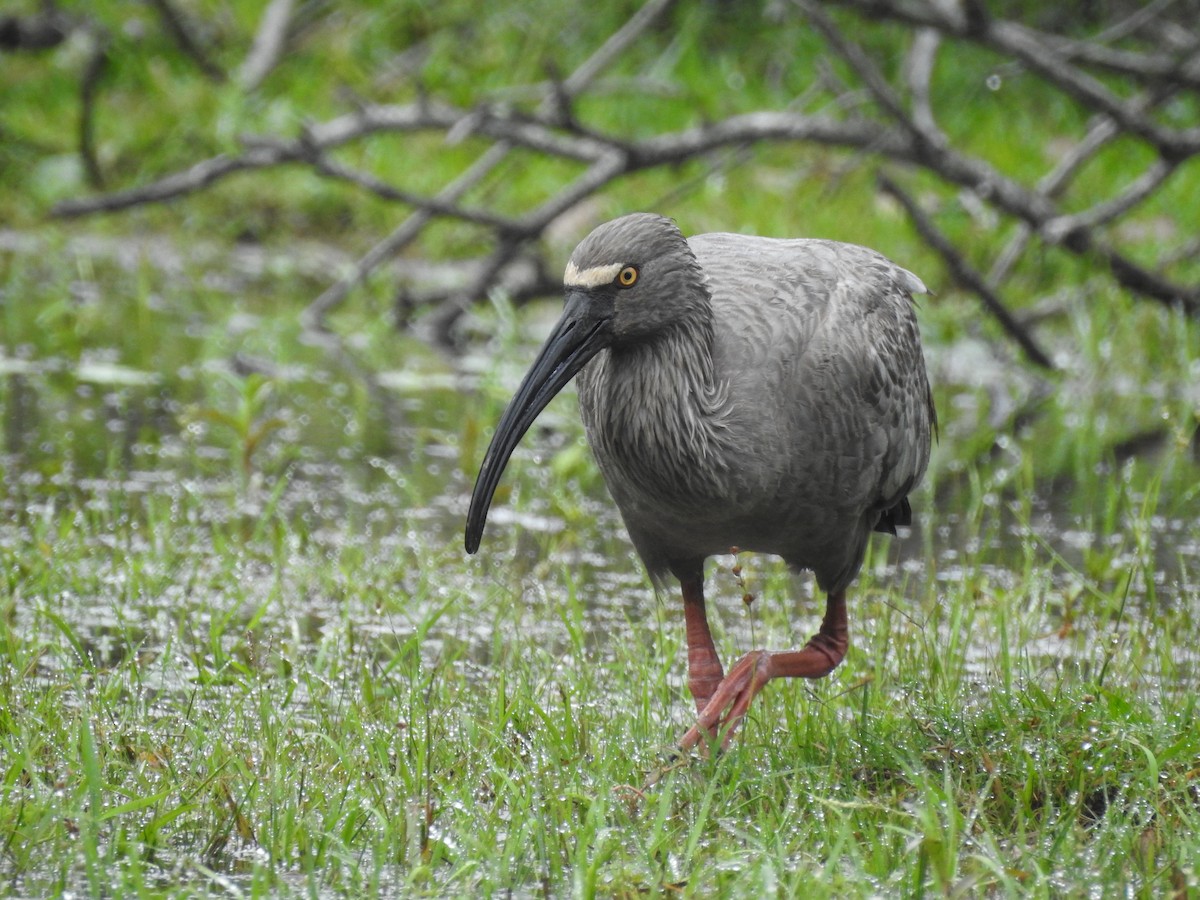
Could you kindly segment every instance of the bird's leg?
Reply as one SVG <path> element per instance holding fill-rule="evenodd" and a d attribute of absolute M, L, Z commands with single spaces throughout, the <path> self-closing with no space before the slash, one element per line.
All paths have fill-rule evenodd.
<path fill-rule="evenodd" d="M 785 677 L 819 678 L 828 674 L 843 660 L 848 646 L 848 624 L 844 592 L 828 595 L 826 612 L 819 630 L 800 650 L 773 652 L 758 650 L 750 652 L 735 664 L 700 712 L 696 725 L 686 733 L 680 744 L 684 750 L 689 749 L 699 743 L 702 737 L 723 735 L 722 747 L 727 746 L 755 696 L 770 679 Z"/>
<path fill-rule="evenodd" d="M 723 679 L 724 672 L 716 651 L 707 620 L 702 577 L 696 577 L 681 581 L 688 648 L 688 683 L 699 714 L 707 705 Z"/>

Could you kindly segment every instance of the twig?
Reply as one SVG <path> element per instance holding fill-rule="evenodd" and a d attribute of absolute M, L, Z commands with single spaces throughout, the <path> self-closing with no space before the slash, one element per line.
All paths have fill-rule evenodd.
<path fill-rule="evenodd" d="M 684 131 L 654 136 L 630 145 L 595 134 L 564 134 L 533 118 L 515 120 L 497 112 L 463 111 L 439 103 L 404 107 L 373 107 L 309 130 L 301 140 L 256 140 L 239 156 L 218 156 L 151 184 L 125 192 L 59 204 L 52 212 L 64 216 L 120 209 L 190 193 L 237 172 L 296 162 L 312 164 L 313 152 L 351 139 L 351 135 L 373 133 L 391 126 L 405 131 L 454 126 L 469 115 L 475 129 L 499 140 L 461 176 L 428 201 L 424 200 L 403 226 L 371 250 L 348 274 L 313 302 L 306 322 L 314 328 L 349 287 L 417 237 L 426 223 L 437 215 L 454 215 L 468 221 L 480 220 L 485 214 L 462 209 L 456 199 L 485 176 L 515 143 L 538 148 L 543 152 L 593 163 L 583 184 L 593 190 L 622 174 L 685 161 L 717 149 L 766 141 L 804 141 L 853 148 L 920 165 L 946 181 L 968 189 L 1036 230 L 1060 215 L 1051 199 L 998 172 L 984 161 L 944 147 L 916 141 L 910 133 L 865 119 L 847 121 L 785 112 L 753 112 Z M 1180 300 L 1190 309 L 1192 290 L 1173 285 L 1106 247 L 1102 255 L 1125 286 L 1171 304 Z M 545 209 L 517 220 L 517 231 L 531 236 L 548 222 L 546 209 L 559 214 L 587 195 L 574 186 L 549 202 Z M 1073 235 L 1061 245 L 1073 253 L 1086 253 L 1098 245 L 1089 235 Z"/>
<path fill-rule="evenodd" d="M 203 189 L 233 173 L 277 165 L 295 159 L 273 148 L 251 149 L 240 156 L 219 155 L 196 164 L 184 171 L 169 175 L 155 182 L 134 188 L 97 197 L 68 200 L 56 204 L 51 211 L 52 215 L 66 218 L 102 212 L 113 212 L 144 204 L 169 200 Z"/>
<path fill-rule="evenodd" d="M 1200 152 L 1200 128 L 1177 130 L 1164 127 L 1140 114 L 1136 108 L 1113 93 L 1101 82 L 1072 65 L 1069 60 L 1085 55 L 1082 47 L 1041 33 L 1020 24 L 971 14 L 983 10 L 980 6 L 966 3 L 966 11 L 950 4 L 880 2 L 876 0 L 837 0 L 840 4 L 852 7 L 874 18 L 886 18 L 912 25 L 936 28 L 944 33 L 980 43 L 1007 56 L 1015 57 L 1054 86 L 1094 109 L 1111 117 L 1122 129 L 1143 139 L 1166 157 L 1183 158 Z M 1142 56 L 1135 72 L 1126 68 L 1126 74 L 1139 74 L 1200 89 L 1200 63 L 1193 59 L 1183 64 L 1173 62 L 1164 66 L 1160 57 Z"/>
<path fill-rule="evenodd" d="M 238 81 L 247 93 L 256 90 L 279 62 L 285 48 L 295 0 L 271 0 L 263 14 L 251 48 L 238 73 Z"/>
<path fill-rule="evenodd" d="M 395 230 L 383 240 L 374 245 L 367 253 L 357 261 L 350 271 L 319 295 L 302 313 L 302 323 L 307 330 L 326 331 L 324 321 L 329 312 L 341 302 L 349 292 L 377 268 L 414 240 L 435 214 L 431 209 L 422 207 L 412 214 Z M 466 171 L 435 195 L 433 202 L 443 204 L 453 204 L 492 170 L 507 153 L 509 149 L 503 144 L 494 144 Z"/>
<path fill-rule="evenodd" d="M 1056 166 L 1038 182 L 1037 191 L 1047 197 L 1057 197 L 1078 170 L 1101 148 L 1120 133 L 1113 120 L 1107 117 L 1100 117 L 1085 135 L 1083 139 L 1061 158 Z M 1022 222 L 1017 225 L 1017 230 L 996 259 L 986 279 L 990 287 L 996 288 L 1004 281 L 1027 246 L 1034 230 L 1028 222 Z"/>
<path fill-rule="evenodd" d="M 1153 0 L 1132 12 L 1126 19 L 1113 24 L 1092 37 L 1091 41 L 1098 44 L 1109 43 L 1121 40 L 1134 34 L 1149 23 L 1156 21 L 1159 16 L 1173 5 L 1177 0 Z"/>
<path fill-rule="evenodd" d="M 1200 255 L 1200 236 L 1185 242 L 1165 253 L 1158 259 L 1158 267 L 1160 271 Z"/>
<path fill-rule="evenodd" d="M 652 0 L 562 84 L 553 83 L 535 113 L 521 113 L 507 104 L 487 103 L 468 109 L 423 97 L 406 105 L 365 105 L 348 114 L 306 127 L 298 138 L 246 137 L 240 154 L 216 157 L 132 190 L 64 203 L 53 210 L 58 216 L 108 211 L 180 196 L 204 188 L 235 173 L 295 163 L 414 209 L 405 221 L 352 266 L 304 311 L 306 326 L 320 331 L 327 313 L 374 270 L 416 240 L 434 217 L 451 217 L 487 230 L 495 248 L 480 267 L 481 274 L 460 290 L 446 293 L 438 319 L 440 334 L 447 335 L 467 304 L 474 301 L 529 243 L 561 215 L 616 178 L 650 168 L 673 165 L 727 149 L 735 157 L 759 142 L 813 142 L 919 166 L 1017 221 L 1020 228 L 992 269 L 991 293 L 1035 234 L 1069 252 L 1105 262 L 1118 282 L 1138 293 L 1194 311 L 1200 303 L 1198 288 L 1174 284 L 1156 271 L 1140 266 L 1095 233 L 1159 190 L 1180 160 L 1161 146 L 1159 159 L 1122 190 L 1080 212 L 1064 213 L 1056 200 L 1085 162 L 1125 127 L 1120 117 L 1102 112 L 1081 142 L 1032 188 L 1004 174 L 983 159 L 954 149 L 937 126 L 930 98 L 934 58 L 940 39 L 950 35 L 988 42 L 1012 24 L 991 19 L 978 1 L 963 8 L 877 2 L 869 7 L 877 17 L 916 18 L 925 30 L 915 38 L 909 57 L 908 80 L 912 111 L 864 50 L 848 39 L 813 0 L 794 0 L 868 88 L 861 96 L 886 112 L 886 121 L 862 113 L 845 102 L 852 88 L 822 80 L 834 96 L 830 115 L 807 115 L 795 110 L 752 112 L 680 131 L 631 140 L 591 130 L 575 119 L 572 101 L 671 1 Z M 377 133 L 439 131 L 450 141 L 473 135 L 494 142 L 470 167 L 430 198 L 335 161 L 332 150 Z M 516 146 L 540 155 L 585 163 L 584 174 L 539 207 L 518 217 L 464 204 L 463 200 Z M 1154 107 L 1180 87 L 1158 86 L 1142 95 L 1118 101 L 1123 115 L 1176 137 L 1190 133 L 1165 129 L 1150 117 Z M 1052 37 L 1028 30 L 1034 56 L 1058 53 Z M 1043 76 L 1062 91 L 1071 89 L 1056 82 L 1056 60 Z M 978 275 L 957 255 L 965 284 Z M 867 0 L 841 0 L 848 5 L 867 9 Z M 1066 67 L 1071 78 L 1083 75 Z"/>
<path fill-rule="evenodd" d="M 344 276 L 319 295 L 304 312 L 303 320 L 308 328 L 321 328 L 328 313 L 344 299 L 347 294 L 381 264 L 393 256 L 415 239 L 432 217 L 431 213 L 423 209 L 415 212 L 385 239 L 377 244 Z M 571 98 L 583 90 L 639 37 L 649 25 L 671 6 L 674 0 L 648 0 L 629 20 L 567 78 L 557 90 Z M 440 191 L 435 199 L 440 202 L 455 204 L 469 190 L 485 178 L 507 155 L 510 148 L 506 143 L 498 143 L 489 148 L 469 169 Z M 551 108 L 554 100 L 550 96 L 541 103 L 543 108 Z"/>
<path fill-rule="evenodd" d="M 499 272 L 509 265 L 520 250 L 520 241 L 503 237 L 489 256 L 485 259 L 476 276 L 467 286 L 447 298 L 440 306 L 436 314 L 430 318 L 429 326 L 431 335 L 438 345 L 445 347 L 453 346 L 452 331 L 464 311 L 494 283 Z"/>
<path fill-rule="evenodd" d="M 1133 77 L 1145 82 L 1185 86 L 1191 89 L 1200 89 L 1200 71 L 1193 60 L 1185 56 L 1174 58 L 1163 53 L 1149 54 L 1109 47 L 1104 44 L 1117 40 L 1153 21 L 1162 9 L 1172 4 L 1172 0 L 1166 2 L 1150 3 L 1135 12 L 1126 20 L 1089 39 L 1082 40 L 1056 35 L 1049 39 L 1055 51 L 1067 59 L 1080 62 L 1108 72 Z"/>
<path fill-rule="evenodd" d="M 1181 84 L 1193 89 L 1200 89 L 1200 68 L 1194 57 L 1185 53 L 1174 59 L 1160 52 L 1146 53 L 1112 49 L 1101 43 L 1121 38 L 1125 23 L 1119 23 L 1115 27 L 1087 40 L 1038 33 L 1056 56 L 1065 61 L 1077 61 L 1111 73 L 1129 76 L 1143 81 Z M 863 15 L 877 20 L 882 18 L 912 26 L 935 28 L 944 33 L 976 42 L 997 49 L 995 27 L 1002 30 L 1010 25 L 1034 33 L 1032 29 L 977 14 L 980 7 L 973 3 L 914 2 L 900 3 L 883 0 L 834 0 L 840 5 L 853 8 Z M 1172 5 L 1168 2 L 1149 4 L 1126 21 L 1139 28 L 1154 17 L 1142 18 L 1142 14 L 1156 7 Z"/>
<path fill-rule="evenodd" d="M 919 131 L 926 134 L 943 134 L 935 119 L 932 108 L 930 90 L 933 70 L 937 52 L 941 42 L 941 35 L 936 29 L 922 28 L 917 31 L 908 55 L 906 68 L 909 88 L 912 95 L 912 117 Z"/>
<path fill-rule="evenodd" d="M 379 132 L 444 131 L 450 144 L 476 134 L 538 152 L 591 163 L 607 151 L 608 145 L 579 131 L 568 133 L 562 131 L 557 122 L 536 116 L 521 116 L 512 110 L 484 105 L 470 109 L 424 98 L 415 103 L 400 105 L 363 105 L 353 112 L 305 128 L 304 140 L 323 149 L 331 149 Z M 280 146 L 288 143 L 277 138 L 247 138 L 246 143 L 253 146 L 261 144 Z"/>
<path fill-rule="evenodd" d="M 88 182 L 93 189 L 102 189 L 104 185 L 103 175 L 96 152 L 94 136 L 95 126 L 95 106 L 98 88 L 108 63 L 108 34 L 100 25 L 90 25 L 85 28 L 88 39 L 88 53 L 81 80 L 79 126 L 79 151 Z"/>
<path fill-rule="evenodd" d="M 414 192 L 399 189 L 367 173 L 361 172 L 335 162 L 325 155 L 317 152 L 311 160 L 315 170 L 323 175 L 355 185 L 389 201 L 402 203 L 438 216 L 449 217 L 488 228 L 498 233 L 525 236 L 524 227 L 515 219 L 491 213 L 486 210 L 441 202 L 434 198 L 429 198 Z"/>
<path fill-rule="evenodd" d="M 1086 162 L 1121 133 L 1115 122 L 1107 116 L 1098 116 L 1093 122 L 1082 140 L 1061 157 L 1056 166 L 1037 183 L 1036 191 L 1049 198 L 1059 197 Z M 1028 223 L 1020 223 L 1017 231 L 998 257 L 988 275 L 988 283 L 995 287 L 1004 281 L 1027 245 L 1034 231 Z M 1174 88 L 1165 87 L 1146 94 L 1134 101 L 1147 112 L 1174 94 Z"/>
<path fill-rule="evenodd" d="M 899 125 L 909 133 L 919 147 L 926 145 L 940 147 L 946 144 L 945 138 L 929 115 L 927 123 L 931 128 L 925 127 L 907 112 L 902 101 L 870 58 L 858 44 L 848 39 L 814 0 L 792 0 L 827 41 L 853 68 L 884 111 Z"/>
<path fill-rule="evenodd" d="M 1194 316 L 1200 314 L 1200 286 L 1186 287 L 1174 283 L 1135 262 L 1105 242 L 1094 238 L 1088 231 L 1077 231 L 1067 238 L 1065 245 L 1074 252 L 1081 254 L 1094 252 L 1107 264 L 1115 279 L 1122 285 L 1132 291 Z"/>
<path fill-rule="evenodd" d="M 987 284 L 982 277 L 962 256 L 946 237 L 940 232 L 915 201 L 892 180 L 882 173 L 878 177 L 879 188 L 898 201 L 908 214 L 922 239 L 942 257 L 954 279 L 977 295 L 1009 335 L 1019 344 L 1031 361 L 1041 367 L 1051 370 L 1056 368 L 1051 360 L 1022 325 L 1012 315 L 997 295 Z"/>
<path fill-rule="evenodd" d="M 1116 96 L 1098 80 L 1071 66 L 1044 44 L 1033 30 L 1011 23 L 1000 23 L 991 27 L 995 47 L 1017 57 L 1060 89 L 1111 118 L 1124 130 L 1141 138 L 1158 149 L 1161 155 L 1171 158 L 1185 158 L 1200 151 L 1200 128 L 1176 130 L 1163 127 L 1143 116 L 1137 106 Z"/>
<path fill-rule="evenodd" d="M 500 243 L 475 280 L 466 288 L 442 306 L 434 320 L 435 335 L 443 345 L 449 345 L 451 330 L 464 311 L 479 297 L 483 295 L 499 270 L 509 263 L 520 247 L 523 241 L 542 232 L 548 224 L 581 200 L 591 195 L 627 169 L 627 162 L 623 156 L 614 153 L 593 165 L 566 189 L 560 192 L 522 220 L 521 230 L 502 235 Z"/>
<path fill-rule="evenodd" d="M 1138 178 L 1131 182 L 1117 195 L 1078 213 L 1059 216 L 1044 223 L 1040 231 L 1049 243 L 1060 243 L 1069 235 L 1078 231 L 1095 229 L 1121 216 L 1153 194 L 1175 172 L 1176 164 L 1160 159 L 1153 162 Z"/>
<path fill-rule="evenodd" d="M 549 274 L 540 255 L 528 251 L 528 245 L 525 251 L 519 251 L 510 257 L 504 266 L 496 272 L 490 285 L 485 285 L 483 289 L 494 287 L 502 292 L 515 307 L 535 298 L 551 296 L 562 291 L 561 277 L 554 277 Z M 472 284 L 477 284 L 476 273 L 489 263 L 487 259 L 468 261 L 461 261 L 456 267 L 467 274 L 466 279 L 453 287 L 429 288 L 414 290 L 403 288 L 398 292 L 394 306 L 396 322 L 398 326 L 408 321 L 413 312 L 424 307 L 440 307 L 452 302 L 465 291 L 469 292 Z M 431 330 L 436 334 L 440 332 L 448 337 L 450 330 L 441 327 L 435 322 Z"/>
<path fill-rule="evenodd" d="M 167 32 L 185 55 L 190 58 L 209 79 L 215 82 L 225 81 L 225 74 L 210 58 L 199 42 L 193 39 L 192 34 L 182 15 L 173 5 L 172 0 L 150 0 L 151 5 L 157 10 Z"/>

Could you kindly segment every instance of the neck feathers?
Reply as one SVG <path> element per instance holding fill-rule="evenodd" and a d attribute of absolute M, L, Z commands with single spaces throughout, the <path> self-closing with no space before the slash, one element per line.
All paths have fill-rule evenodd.
<path fill-rule="evenodd" d="M 725 431 L 724 420 L 728 410 L 727 387 L 714 370 L 712 310 L 705 303 L 702 315 L 687 318 L 650 340 L 604 352 L 589 364 L 580 377 L 580 403 L 588 438 L 609 483 L 634 483 L 649 496 L 660 496 L 665 491 L 702 499 L 712 486 L 701 483 L 719 475 L 726 454 L 719 452 Z"/>

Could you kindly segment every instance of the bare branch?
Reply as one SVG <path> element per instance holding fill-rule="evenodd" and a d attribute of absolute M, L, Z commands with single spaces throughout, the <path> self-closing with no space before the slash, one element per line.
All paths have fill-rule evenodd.
<path fill-rule="evenodd" d="M 1075 252 L 1083 254 L 1091 251 L 1097 254 L 1108 266 L 1117 282 L 1131 291 L 1158 301 L 1172 308 L 1178 308 L 1190 315 L 1200 314 L 1200 286 L 1185 287 L 1171 282 L 1152 271 L 1136 263 L 1107 243 L 1094 238 L 1088 231 L 1077 231 L 1072 234 L 1079 236 L 1077 241 L 1067 238 L 1067 246 Z"/>
<path fill-rule="evenodd" d="M 402 203 L 438 216 L 448 217 L 489 228 L 501 234 L 525 236 L 525 229 L 517 220 L 491 213 L 486 210 L 466 207 L 397 188 L 367 173 L 361 172 L 335 162 L 323 154 L 314 154 L 311 161 L 316 171 L 327 176 L 355 185 L 389 201 Z"/>
<path fill-rule="evenodd" d="M 1131 36 L 1146 26 L 1158 20 L 1159 16 L 1170 8 L 1177 0 L 1153 0 L 1132 12 L 1128 17 L 1106 28 L 1099 33 L 1093 36 L 1092 40 L 1098 44 L 1104 44 L 1114 42 Z"/>
<path fill-rule="evenodd" d="M 317 297 L 305 311 L 303 318 L 307 327 L 320 329 L 328 312 L 342 301 L 347 294 L 378 266 L 413 241 L 432 217 L 428 211 L 418 210 L 360 260 L 353 270 Z M 640 37 L 646 28 L 672 5 L 673 0 L 648 0 L 634 15 L 556 89 L 564 96 L 571 97 L 585 89 L 594 79 Z M 491 146 L 466 172 L 440 192 L 436 199 L 443 202 L 455 203 L 468 190 L 489 174 L 508 155 L 509 147 L 502 143 Z M 547 96 L 541 107 L 550 109 L 555 102 L 553 96 Z"/>
<path fill-rule="evenodd" d="M 880 0 L 837 0 L 874 18 L 885 18 L 913 25 L 936 28 L 946 34 L 978 42 L 1000 53 L 1014 57 L 1055 86 L 1096 110 L 1107 114 L 1124 130 L 1141 138 L 1167 156 L 1181 158 L 1200 152 L 1200 128 L 1177 130 L 1164 127 L 1142 115 L 1137 108 L 1114 94 L 1098 80 L 1071 65 L 1069 54 L 1075 45 L 1065 45 L 1063 38 L 1052 38 L 1025 26 L 980 15 L 969 16 L 949 4 L 913 3 L 891 3 Z M 1159 77 L 1200 88 L 1200 65 L 1194 59 L 1183 65 L 1173 63 L 1169 73 L 1163 72 Z M 1145 58 L 1146 66 L 1154 67 L 1150 57 Z M 1068 46 L 1067 52 L 1056 49 Z"/>
<path fill-rule="evenodd" d="M 933 112 L 930 93 L 930 87 L 937 52 L 941 42 L 941 35 L 936 29 L 922 28 L 917 31 L 908 55 L 906 67 L 908 84 L 912 97 L 912 118 L 918 130 L 926 134 L 936 134 L 945 139 L 937 123 Z"/>
<path fill-rule="evenodd" d="M 1093 121 L 1083 139 L 1061 157 L 1056 166 L 1039 181 L 1036 187 L 1037 192 L 1049 198 L 1057 198 L 1063 193 L 1070 182 L 1087 161 L 1094 157 L 1097 152 L 1121 133 L 1115 122 L 1107 116 L 1100 116 Z M 1003 282 L 1025 248 L 1033 232 L 1029 224 L 1023 222 L 996 260 L 988 276 L 989 285 L 995 286 Z M 1166 87 L 1145 95 L 1135 101 L 1142 108 L 1149 110 L 1170 96 L 1174 92 L 1172 88 Z"/>
<path fill-rule="evenodd" d="M 1113 119 L 1122 129 L 1141 138 L 1167 156 L 1181 158 L 1200 152 L 1200 127 L 1181 131 L 1165 128 L 1143 116 L 1137 106 L 1116 96 L 1098 80 L 1074 68 L 1043 44 L 1035 32 L 1025 27 L 1009 23 L 996 23 L 991 29 L 994 45 L 1000 50 L 1009 52 L 1061 89 Z"/>
<path fill-rule="evenodd" d="M 1109 200 L 1099 203 L 1079 213 L 1059 216 L 1042 224 L 1041 233 L 1049 243 L 1059 243 L 1076 231 L 1095 229 L 1121 216 L 1153 194 L 1175 171 L 1176 165 L 1160 159 L 1154 162 L 1136 179 L 1128 184 L 1123 191 Z"/>
<path fill-rule="evenodd" d="M 308 139 L 322 149 L 330 149 L 381 132 L 445 131 L 451 144 L 473 136 L 482 136 L 541 153 L 587 162 L 595 161 L 610 148 L 582 134 L 567 134 L 557 129 L 557 123 L 519 116 L 514 111 L 483 106 L 470 110 L 431 100 L 423 100 L 413 104 L 401 105 L 365 105 L 353 112 L 309 127 Z"/>
<path fill-rule="evenodd" d="M 1158 267 L 1160 271 L 1183 262 L 1200 256 L 1200 236 L 1187 241 L 1163 254 L 1158 261 Z"/>
<path fill-rule="evenodd" d="M 305 328 L 312 330 L 324 330 L 324 320 L 327 314 L 342 301 L 347 294 L 377 268 L 412 242 L 435 216 L 429 208 L 421 208 L 407 218 L 401 225 L 358 260 L 354 267 L 309 304 L 302 317 Z M 506 145 L 496 144 L 489 148 L 472 166 L 433 197 L 433 203 L 453 204 L 491 171 L 508 152 Z"/>
<path fill-rule="evenodd" d="M 449 347 L 453 345 L 453 327 L 465 310 L 487 291 L 502 270 L 511 263 L 520 250 L 520 242 L 503 238 L 493 251 L 483 262 L 475 278 L 464 288 L 446 298 L 441 304 L 436 314 L 432 316 L 429 324 L 433 338 L 440 346 Z"/>
<path fill-rule="evenodd" d="M 909 139 L 895 130 L 882 127 L 877 123 L 865 119 L 845 121 L 820 115 L 808 116 L 784 112 L 762 111 L 728 117 L 721 121 L 676 132 L 654 136 L 630 145 L 627 149 L 633 170 L 677 163 L 720 148 L 762 141 L 809 141 L 824 145 L 853 147 L 898 158 L 915 160 L 918 154 Z"/>
<path fill-rule="evenodd" d="M 519 305 L 531 299 L 550 296 L 562 291 L 561 277 L 548 274 L 541 255 L 530 251 L 528 247 L 517 251 L 495 275 L 491 284 L 483 286 L 481 290 L 497 289 L 504 294 L 513 305 Z M 426 307 L 442 307 L 470 289 L 470 285 L 478 284 L 477 274 L 489 259 L 477 259 L 437 265 L 443 277 L 447 277 L 453 269 L 455 282 L 452 286 L 425 287 L 420 289 L 401 287 L 394 306 L 398 323 L 407 322 L 415 310 Z M 438 324 L 435 316 L 431 332 L 449 337 L 453 332 L 451 326 Z"/>
<path fill-rule="evenodd" d="M 362 137 L 386 131 L 452 130 L 467 121 L 478 134 L 503 140 L 503 153 L 497 150 L 495 156 L 505 155 L 512 146 L 521 146 L 548 155 L 588 162 L 609 158 L 615 145 L 594 137 L 563 135 L 534 120 L 519 121 L 482 111 L 469 111 L 441 103 L 421 103 L 403 106 L 368 106 L 350 114 L 308 127 L 299 139 L 248 137 L 242 140 L 247 149 L 238 156 L 222 154 L 151 183 L 108 195 L 64 201 L 53 208 L 52 215 L 66 217 L 119 210 L 146 203 L 161 202 L 201 190 L 232 174 L 292 163 L 316 164 L 326 151 Z M 429 210 L 475 221 L 486 214 L 481 212 L 465 213 L 454 201 L 481 180 L 497 161 L 489 151 L 466 173 L 451 198 L 449 186 L 433 199 L 421 199 L 375 181 L 369 188 L 365 176 L 349 177 L 345 171 L 331 166 L 328 170 L 383 195 Z"/>
<path fill-rule="evenodd" d="M 297 138 L 245 137 L 239 154 L 218 156 L 132 190 L 60 204 L 53 212 L 65 216 L 112 210 L 179 197 L 208 187 L 233 174 L 293 164 L 413 209 L 410 215 L 318 296 L 303 313 L 306 327 L 323 331 L 326 314 L 371 273 L 417 240 L 435 217 L 449 217 L 481 229 L 491 246 L 465 283 L 450 291 L 427 291 L 420 302 L 441 303 L 431 321 L 439 340 L 448 340 L 461 313 L 520 260 L 536 255 L 533 244 L 556 220 L 614 180 L 636 172 L 717 155 L 740 160 L 761 143 L 807 142 L 852 151 L 843 157 L 849 167 L 868 155 L 924 169 L 983 211 L 985 228 L 1016 219 L 1017 231 L 993 266 L 988 284 L 904 192 L 885 178 L 881 186 L 905 206 L 923 237 L 942 256 L 954 277 L 977 295 L 1036 364 L 1049 367 L 1049 359 L 1004 306 L 995 289 L 1033 239 L 1106 265 L 1116 282 L 1142 295 L 1195 312 L 1200 308 L 1200 288 L 1172 283 L 1160 267 L 1140 265 L 1102 232 L 1161 189 L 1184 158 L 1200 154 L 1200 129 L 1172 129 L 1155 108 L 1169 97 L 1189 90 L 1187 83 L 1158 83 L 1134 97 L 1123 97 L 1072 63 L 1097 58 L 1057 36 L 991 17 L 981 0 L 934 4 L 920 0 L 839 0 L 843 5 L 917 27 L 898 87 L 816 0 L 791 0 L 847 64 L 860 87 L 837 80 L 829 70 L 788 110 L 750 112 L 675 132 L 629 137 L 593 130 L 575 114 L 574 101 L 672 0 L 650 0 L 576 72 L 560 81 L 551 75 L 536 111 L 521 110 L 493 95 L 469 109 L 423 96 L 408 104 L 366 104 L 346 114 L 305 127 Z M 932 99 L 935 58 L 942 41 L 971 40 L 1017 60 L 1014 67 L 1032 69 L 1054 89 L 1100 111 L 1084 136 L 1034 185 L 1004 174 L 984 158 L 956 149 L 938 126 Z M 336 150 L 380 133 L 440 133 L 448 144 L 472 139 L 487 147 L 469 168 L 429 197 L 336 160 Z M 463 202 L 516 147 L 544 157 L 584 164 L 582 173 L 539 206 L 522 214 Z M 1080 211 L 1064 212 L 1059 200 L 1079 171 L 1103 147 L 1120 135 L 1134 135 L 1154 147 L 1158 157 L 1129 184 L 1111 190 Z M 280 17 L 269 29 L 277 39 L 286 32 L 293 1 L 273 0 L 272 11 Z M 1146 20 L 1134 15 L 1113 33 L 1127 33 Z"/>
<path fill-rule="evenodd" d="M 283 54 L 294 6 L 294 0 L 271 0 L 264 12 L 250 51 L 239 70 L 238 79 L 243 89 L 248 92 L 256 90 L 276 66 Z"/>
<path fill-rule="evenodd" d="M 902 101 L 870 58 L 858 44 L 848 39 L 826 14 L 820 5 L 812 0 L 793 0 L 832 47 L 850 64 L 887 115 L 909 133 L 918 145 L 929 144 L 936 146 L 945 146 L 945 136 L 934 126 L 931 131 L 923 128 L 905 109 Z"/>
<path fill-rule="evenodd" d="M 95 125 L 95 104 L 100 81 L 108 65 L 108 34 L 99 25 L 91 25 L 84 28 L 88 38 L 88 54 L 81 79 L 81 99 L 79 121 L 79 151 L 89 184 L 95 189 L 101 189 L 105 183 L 96 152 L 94 139 Z"/>
<path fill-rule="evenodd" d="M 1087 40 L 1081 40 L 1060 36 L 1052 37 L 1055 51 L 1066 57 L 1115 74 L 1131 76 L 1145 81 L 1184 86 L 1193 89 L 1200 89 L 1200 69 L 1195 58 L 1187 55 L 1194 46 L 1194 40 L 1179 57 L 1173 59 L 1162 52 L 1150 54 L 1112 48 L 1105 45 L 1130 36 L 1154 21 L 1176 0 L 1154 0 L 1131 13 L 1128 17 Z"/>
<path fill-rule="evenodd" d="M 278 165 L 293 159 L 275 149 L 263 148 L 251 150 L 239 156 L 220 155 L 196 164 L 184 171 L 167 176 L 156 182 L 102 196 L 63 201 L 55 205 L 51 211 L 52 215 L 66 218 L 102 212 L 113 212 L 144 204 L 169 200 L 204 189 L 233 173 Z"/>
<path fill-rule="evenodd" d="M 193 38 L 191 29 L 180 12 L 174 6 L 171 0 L 149 0 L 159 14 L 166 31 L 185 55 L 190 58 L 209 79 L 215 82 L 222 82 L 226 75 L 211 59 L 198 41 Z"/>
<path fill-rule="evenodd" d="M 1173 58 L 1162 53 L 1143 53 L 1106 47 L 1106 43 L 1119 39 L 1155 20 L 1163 10 L 1173 4 L 1174 0 L 1156 0 L 1136 11 L 1126 20 L 1087 40 L 1038 33 L 1050 50 L 1065 62 L 1076 61 L 1116 74 L 1130 76 L 1146 82 L 1163 82 L 1200 90 L 1200 69 L 1195 58 L 1186 51 Z M 876 19 L 887 19 L 912 26 L 935 28 L 944 33 L 994 47 L 993 27 L 1032 30 L 1012 23 L 994 22 L 973 3 L 964 3 L 962 8 L 953 3 L 919 1 L 906 3 L 889 0 L 836 0 L 840 5 L 852 7 L 864 15 Z"/>
<path fill-rule="evenodd" d="M 569 98 L 577 95 L 587 88 L 595 79 L 641 37 L 645 30 L 674 4 L 675 0 L 649 0 L 593 54 L 565 79 L 561 87 L 564 95 Z"/>
<path fill-rule="evenodd" d="M 519 249 L 521 242 L 539 234 L 556 218 L 586 197 L 590 196 L 628 169 L 626 160 L 618 154 L 613 154 L 593 165 L 571 185 L 522 220 L 522 231 L 503 234 L 499 246 L 476 280 L 444 305 L 437 318 L 436 334 L 441 342 L 448 344 L 451 329 L 463 312 L 476 300 L 485 293 L 496 273 L 509 262 Z"/>
<path fill-rule="evenodd" d="M 999 297 L 987 284 L 983 278 L 962 256 L 924 213 L 916 202 L 893 181 L 881 173 L 878 179 L 880 188 L 898 201 L 907 212 L 924 241 L 942 257 L 953 278 L 963 286 L 977 295 L 1003 328 L 1022 348 L 1031 361 L 1044 368 L 1053 370 L 1055 366 L 1049 357 L 1020 323 L 1012 315 Z"/>

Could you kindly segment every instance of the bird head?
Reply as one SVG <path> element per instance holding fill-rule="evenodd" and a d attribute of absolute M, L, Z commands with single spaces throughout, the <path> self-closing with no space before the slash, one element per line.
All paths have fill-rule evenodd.
<path fill-rule="evenodd" d="M 469 554 L 477 551 L 492 498 L 512 451 L 543 408 L 595 356 L 608 347 L 618 348 L 648 341 L 687 318 L 689 311 L 708 301 L 699 266 L 682 233 L 669 218 L 640 212 L 599 225 L 573 250 L 564 275 L 565 303 L 563 312 L 500 419 L 484 458 L 471 498 L 464 543 Z"/>

